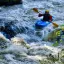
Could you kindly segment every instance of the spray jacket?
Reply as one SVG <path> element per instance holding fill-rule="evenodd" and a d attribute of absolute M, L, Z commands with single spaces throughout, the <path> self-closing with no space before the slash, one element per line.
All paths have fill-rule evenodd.
<path fill-rule="evenodd" d="M 52 16 L 49 14 L 40 14 L 38 15 L 39 17 L 43 16 L 43 21 L 50 21 L 51 23 L 52 19 Z"/>

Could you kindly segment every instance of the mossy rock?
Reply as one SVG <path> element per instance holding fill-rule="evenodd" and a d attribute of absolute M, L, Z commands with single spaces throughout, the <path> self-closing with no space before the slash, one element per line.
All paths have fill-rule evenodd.
<path fill-rule="evenodd" d="M 58 35 L 59 37 L 61 33 L 60 33 L 62 29 L 63 28 L 58 28 L 56 29 L 50 33 L 49 33 L 47 37 L 47 41 L 55 41 Z"/>
<path fill-rule="evenodd" d="M 47 40 L 52 41 L 54 41 L 56 39 L 58 32 L 59 34 L 60 29 L 57 29 L 48 34 Z"/>

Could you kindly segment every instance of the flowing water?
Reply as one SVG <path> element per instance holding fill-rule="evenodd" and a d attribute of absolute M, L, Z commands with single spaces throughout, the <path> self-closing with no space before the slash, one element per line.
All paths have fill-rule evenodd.
<path fill-rule="evenodd" d="M 31 9 L 34 8 L 38 8 L 38 9 L 40 13 L 44 13 L 46 9 L 48 9 L 53 17 L 54 17 L 53 20 L 54 21 L 60 25 L 64 23 L 64 1 L 62 0 L 57 0 L 59 1 L 55 0 L 23 0 L 23 4 L 16 5 L 12 6 L 7 6 L 9 7 L 4 6 L 0 7 L 0 26 L 5 26 L 5 23 L 13 22 L 13 23 L 12 27 L 14 28 L 15 26 L 15 30 L 14 30 L 16 34 L 14 37 L 19 37 L 25 40 L 28 44 L 32 44 L 33 46 L 36 45 L 37 47 L 37 43 L 41 43 L 42 45 L 46 43 L 46 45 L 51 45 L 51 43 L 45 41 L 41 41 L 43 40 L 44 37 L 45 39 L 49 32 L 50 32 L 54 30 L 52 24 L 48 25 L 45 29 L 38 31 L 36 31 L 34 25 L 37 19 L 41 19 L 38 17 L 38 13 L 36 13 Z M 25 47 L 17 46 L 13 45 L 12 41 L 8 40 L 1 32 L 0 35 L 0 64 L 39 64 L 39 62 L 32 59 L 30 61 L 30 55 L 28 59 L 25 57 L 23 56 L 27 56 L 25 55 L 28 54 L 27 49 L 23 48 Z M 21 54 L 23 53 L 21 52 L 25 53 L 22 55 Z M 22 56 L 22 58 L 20 57 L 21 56 Z"/>

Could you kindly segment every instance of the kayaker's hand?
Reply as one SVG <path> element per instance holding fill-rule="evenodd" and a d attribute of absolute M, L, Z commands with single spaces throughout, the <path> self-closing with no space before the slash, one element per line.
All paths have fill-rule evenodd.
<path fill-rule="evenodd" d="M 44 16 L 43 15 L 43 14 L 39 14 L 38 17 Z"/>
<path fill-rule="evenodd" d="M 52 20 L 50 20 L 48 21 L 52 23 Z"/>

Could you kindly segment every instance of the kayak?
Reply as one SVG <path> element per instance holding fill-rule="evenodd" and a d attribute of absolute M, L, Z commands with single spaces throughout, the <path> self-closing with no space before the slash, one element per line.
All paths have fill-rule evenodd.
<path fill-rule="evenodd" d="M 50 24 L 50 22 L 41 20 L 37 20 L 35 24 L 35 27 L 43 28 Z"/>

